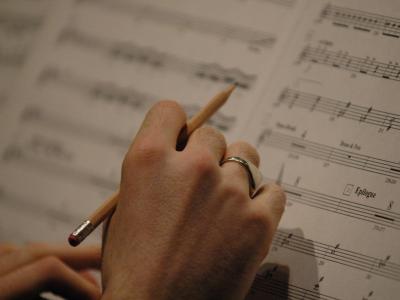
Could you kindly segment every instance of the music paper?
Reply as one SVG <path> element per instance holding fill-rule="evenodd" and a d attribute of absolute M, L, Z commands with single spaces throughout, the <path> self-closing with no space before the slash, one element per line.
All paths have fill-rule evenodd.
<path fill-rule="evenodd" d="M 6 77 L 12 84 L 2 80 L 0 89 L 8 100 L 1 102 L 0 239 L 17 243 L 38 240 L 66 243 L 67 235 L 118 187 L 121 161 L 146 111 L 159 99 L 175 99 L 181 103 L 190 117 L 217 92 L 234 82 L 239 85 L 230 100 L 209 122 L 224 133 L 229 141 L 246 140 L 256 145 L 262 157 L 261 170 L 267 179 L 273 181 L 282 173 L 283 186 L 287 194 L 287 207 L 269 254 L 263 263 L 247 299 L 395 299 L 400 291 L 400 252 L 399 231 L 400 211 L 397 196 L 400 173 L 399 149 L 400 107 L 396 100 L 400 86 L 400 4 L 393 0 L 380 1 L 234 0 L 207 1 L 71 0 L 45 4 L 34 13 L 42 20 L 26 43 L 23 62 L 10 75 L 1 69 L 1 78 Z M 34 6 L 47 1 L 19 0 Z M 99 242 L 99 231 L 88 242 Z"/>
<path fill-rule="evenodd" d="M 39 33 L 46 22 L 46 17 L 51 9 L 51 5 L 50 1 L 44 0 L 31 1 L 17 0 L 3 0 L 0 4 L 0 108 L 6 104 L 8 95 L 12 90 L 14 84 L 25 63 L 28 59 Z M 2 109 L 0 113 L 5 111 Z"/>
<path fill-rule="evenodd" d="M 264 268 L 257 276 L 251 296 L 255 299 L 268 299 L 265 292 L 288 299 L 398 299 L 400 284 L 400 243 L 399 236 L 400 208 L 398 203 L 400 171 L 399 151 L 400 107 L 398 100 L 400 73 L 400 3 L 393 1 L 320 1 L 307 7 L 307 17 L 302 19 L 289 41 L 273 79 L 254 112 L 253 121 L 242 133 L 252 134 L 252 142 L 256 144 L 263 159 L 261 169 L 268 178 L 274 179 L 284 167 L 283 186 L 287 195 L 287 207 Z M 280 273 L 288 273 L 288 283 L 282 282 Z"/>

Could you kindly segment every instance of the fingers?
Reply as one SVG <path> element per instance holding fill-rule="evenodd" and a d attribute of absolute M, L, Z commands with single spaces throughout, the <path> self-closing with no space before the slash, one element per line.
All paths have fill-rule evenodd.
<path fill-rule="evenodd" d="M 5 255 L 12 252 L 17 251 L 18 247 L 16 245 L 10 244 L 0 244 L 0 256 Z"/>
<path fill-rule="evenodd" d="M 204 126 L 194 131 L 190 137 L 188 141 L 186 146 L 185 151 L 189 152 L 198 151 L 209 151 L 215 159 L 215 160 L 218 165 L 224 155 L 226 148 L 226 142 L 224 136 L 217 130 L 213 128 L 208 126 Z"/>
<path fill-rule="evenodd" d="M 47 256 L 55 256 L 65 263 L 73 268 L 78 270 L 92 268 L 100 268 L 100 247 L 96 246 L 89 246 L 77 248 L 73 248 L 66 246 L 62 246 L 39 244 L 33 244 L 8 253 L 0 256 L 0 276 L 8 273 L 20 267 Z"/>
<path fill-rule="evenodd" d="M 42 292 L 52 292 L 68 299 L 92 299 L 90 300 L 100 299 L 101 295 L 101 291 L 98 287 L 70 268 L 59 259 L 53 256 L 48 256 L 11 272 L 4 276 L 0 277 L 0 283 L 1 299 L 27 299 L 38 295 Z"/>
<path fill-rule="evenodd" d="M 135 138 L 135 143 L 157 142 L 161 143 L 165 146 L 175 149 L 179 133 L 186 123 L 186 114 L 180 105 L 173 101 L 165 100 L 157 103 L 149 110 Z"/>
<path fill-rule="evenodd" d="M 249 195 L 249 183 L 248 174 L 245 168 L 238 163 L 234 162 L 226 162 L 221 167 L 223 171 L 223 177 L 230 181 L 228 183 L 237 185 L 240 189 L 244 190 Z M 243 159 L 252 163 L 258 167 L 260 159 L 257 150 L 252 146 L 247 143 L 243 142 L 237 142 L 228 146 L 225 155 L 224 159 L 233 156 L 237 156 Z"/>
<path fill-rule="evenodd" d="M 90 270 L 86 270 L 82 271 L 79 271 L 80 276 L 84 278 L 91 283 L 96 286 L 99 287 L 99 284 L 96 278 Z"/>
<path fill-rule="evenodd" d="M 268 240 L 270 242 L 278 226 L 280 220 L 284 211 L 286 202 L 286 197 L 284 192 L 282 188 L 275 184 L 267 184 L 257 195 L 251 202 L 251 210 L 260 217 L 260 219 L 265 221 L 267 232 L 265 236 Z"/>

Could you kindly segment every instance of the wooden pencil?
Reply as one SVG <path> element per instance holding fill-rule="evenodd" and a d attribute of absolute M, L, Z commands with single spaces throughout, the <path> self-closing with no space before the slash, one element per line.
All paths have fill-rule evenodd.
<path fill-rule="evenodd" d="M 109 198 L 89 216 L 90 217 L 77 227 L 69 236 L 68 241 L 71 246 L 77 246 L 100 224 L 114 211 L 118 202 L 119 190 L 114 195 Z M 205 107 L 204 107 L 188 121 L 182 130 L 178 138 L 178 146 L 184 144 L 191 133 L 202 125 L 226 102 L 237 85 L 232 85 L 214 96 Z"/>

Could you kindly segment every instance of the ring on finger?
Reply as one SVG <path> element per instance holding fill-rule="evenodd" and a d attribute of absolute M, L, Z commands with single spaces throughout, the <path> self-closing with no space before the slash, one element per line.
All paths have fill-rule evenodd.
<path fill-rule="evenodd" d="M 249 194 L 250 198 L 254 198 L 257 193 L 260 189 L 263 184 L 263 176 L 259 169 L 252 163 L 240 157 L 236 156 L 226 157 L 220 164 L 221 166 L 224 164 L 228 162 L 232 162 L 236 163 L 245 168 L 246 172 L 248 176 L 249 186 Z"/>

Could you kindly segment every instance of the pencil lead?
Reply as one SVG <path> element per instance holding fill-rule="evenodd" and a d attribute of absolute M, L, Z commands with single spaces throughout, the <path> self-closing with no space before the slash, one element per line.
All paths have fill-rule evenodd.
<path fill-rule="evenodd" d="M 235 83 L 229 86 L 229 87 L 223 92 L 227 94 L 227 96 L 231 96 L 230 95 L 236 88 L 238 86 L 236 82 Z"/>
<path fill-rule="evenodd" d="M 220 104 L 221 105 L 225 103 L 229 98 L 233 91 L 235 90 L 236 86 L 237 85 L 233 84 L 229 86 L 224 90 L 222 91 L 216 96 L 221 100 L 219 100 Z"/>

